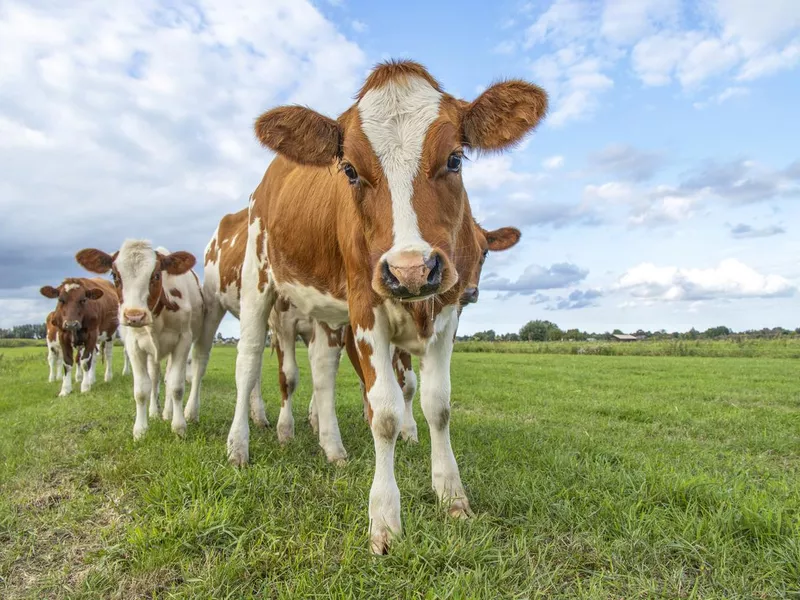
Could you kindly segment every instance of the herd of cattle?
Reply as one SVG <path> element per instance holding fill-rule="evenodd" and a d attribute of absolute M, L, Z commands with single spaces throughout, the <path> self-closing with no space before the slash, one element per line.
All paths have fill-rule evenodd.
<path fill-rule="evenodd" d="M 114 253 L 88 248 L 77 252 L 77 263 L 94 274 L 111 274 L 113 282 L 103 278 L 66 278 L 58 287 L 44 286 L 40 292 L 58 303 L 46 319 L 50 380 L 62 379 L 60 396 L 71 394 L 73 374 L 83 393 L 93 387 L 97 358 L 105 361 L 105 382 L 112 378 L 112 346 L 116 334 L 124 340 L 125 373 L 131 368 L 136 411 L 133 437 L 140 440 L 148 428 L 148 417 L 163 416 L 179 436 L 199 417 L 200 391 L 217 328 L 228 311 L 241 322 L 235 371 L 236 405 L 228 440 L 228 459 L 239 467 L 249 462 L 249 418 L 260 428 L 268 425 L 261 390 L 261 367 L 268 328 L 278 357 L 281 406 L 276 429 L 281 444 L 294 437 L 292 398 L 298 377 L 294 346 L 299 335 L 308 347 L 313 387 L 308 417 L 329 462 L 346 460 L 335 410 L 335 378 L 343 348 L 361 381 L 365 417 L 373 434 L 376 464 L 369 500 L 371 550 L 386 553 L 392 537 L 401 531 L 399 491 L 393 470 L 396 439 L 418 440 L 411 402 L 418 386 L 410 354 L 420 356 L 420 401 L 430 431 L 432 486 L 452 517 L 467 517 L 471 512 L 450 443 L 450 359 L 462 307 L 477 301 L 480 273 L 488 252 L 506 250 L 519 242 L 520 232 L 511 226 L 487 232 L 474 219 L 460 173 L 464 151 L 495 152 L 514 146 L 539 123 L 547 111 L 547 95 L 541 88 L 520 80 L 506 80 L 492 85 L 471 103 L 448 95 L 422 65 L 409 61 L 392 61 L 375 66 L 358 93 L 354 104 L 335 120 L 302 106 L 283 106 L 264 113 L 255 123 L 256 138 L 276 155 L 245 209 L 223 217 L 206 248 L 202 283 L 193 269 L 197 258 L 185 251 L 172 252 L 143 240 L 128 240 Z M 164 412 L 159 405 L 161 363 L 166 359 Z M 192 384 L 184 410 L 183 401 L 185 383 Z"/>

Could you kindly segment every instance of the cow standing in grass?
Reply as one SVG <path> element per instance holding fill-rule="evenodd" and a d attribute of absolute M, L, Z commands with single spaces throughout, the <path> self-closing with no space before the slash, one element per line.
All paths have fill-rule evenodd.
<path fill-rule="evenodd" d="M 160 375 L 157 371 L 161 360 L 167 359 L 164 419 L 171 419 L 173 432 L 182 436 L 187 432 L 183 409 L 183 401 L 187 362 L 192 344 L 198 339 L 202 331 L 205 311 L 200 283 L 192 268 L 196 262 L 194 256 L 186 251 L 171 253 L 164 248 L 153 248 L 149 242 L 141 240 L 126 240 L 118 251 L 111 255 L 96 249 L 86 249 L 79 251 L 75 258 L 87 270 L 98 273 L 106 273 L 111 271 L 119 300 L 119 321 L 126 329 L 124 338 L 133 373 L 136 416 L 133 432 L 134 439 L 141 439 L 148 427 L 147 399 L 151 401 L 151 417 L 158 413 L 157 398 L 154 412 L 151 392 L 158 387 Z M 198 405 L 201 379 L 195 372 L 191 380 L 191 389 L 188 405 Z"/>
<path fill-rule="evenodd" d="M 59 337 L 59 327 L 52 321 L 55 315 L 55 311 L 51 311 L 47 316 L 45 324 L 46 326 L 46 341 L 48 353 L 49 376 L 48 381 L 53 382 L 62 379 L 63 373 L 62 371 L 63 361 Z"/>
<path fill-rule="evenodd" d="M 515 79 L 490 86 L 472 103 L 450 97 L 421 65 L 409 61 L 380 64 L 368 77 L 352 107 L 335 120 L 300 106 L 278 107 L 260 116 L 254 129 L 262 144 L 277 154 L 250 200 L 247 242 L 241 276 L 241 333 L 236 364 L 237 406 L 228 439 L 228 459 L 237 466 L 249 462 L 248 399 L 258 379 L 269 314 L 280 293 L 304 313 L 334 329 L 350 324 L 367 393 L 377 463 L 369 500 L 371 549 L 381 554 L 387 550 L 392 536 L 401 532 L 400 495 L 394 473 L 394 449 L 403 419 L 404 401 L 391 364 L 395 345 L 421 357 L 421 405 L 431 433 L 432 487 L 450 515 L 463 518 L 471 512 L 450 443 L 450 363 L 460 300 L 470 277 L 455 264 L 457 256 L 475 252 L 460 263 L 478 259 L 478 244 L 459 249 L 456 239 L 472 228 L 472 216 L 461 176 L 462 156 L 465 150 L 498 151 L 514 145 L 536 126 L 547 110 L 547 94 L 537 86 Z M 320 417 L 320 444 L 334 441 L 333 421 L 322 418 L 333 413 L 333 395 L 316 395 L 318 378 L 331 387 L 336 364 L 314 365 L 315 400 Z"/>
<path fill-rule="evenodd" d="M 114 287 L 109 281 L 99 278 L 67 278 L 58 287 L 44 286 L 40 291 L 45 297 L 58 300 L 52 320 L 58 330 L 58 335 L 64 367 L 61 390 L 59 396 L 64 397 L 72 392 L 71 370 L 75 360 L 82 372 L 81 383 L 81 392 L 88 392 L 95 382 L 96 358 L 98 342 L 112 339 L 118 327 L 118 305 Z M 110 343 L 106 348 L 105 381 L 110 382 L 112 378 L 112 347 Z M 82 348 L 82 354 L 73 354 L 73 349 Z"/>

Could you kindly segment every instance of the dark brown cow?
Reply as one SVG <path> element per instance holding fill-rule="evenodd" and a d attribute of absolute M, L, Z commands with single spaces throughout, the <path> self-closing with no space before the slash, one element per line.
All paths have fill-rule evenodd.
<path fill-rule="evenodd" d="M 367 392 L 377 463 L 369 501 L 371 546 L 374 552 L 386 552 L 392 536 L 401 532 L 400 495 L 394 473 L 394 448 L 403 418 L 404 402 L 392 365 L 393 344 L 421 357 L 421 403 L 431 436 L 433 489 L 452 517 L 464 517 L 471 513 L 450 442 L 450 362 L 461 296 L 469 283 L 469 265 L 480 258 L 478 243 L 459 248 L 458 238 L 473 231 L 471 214 L 460 171 L 465 150 L 500 151 L 516 144 L 539 123 L 547 109 L 547 96 L 540 87 L 515 79 L 492 85 L 471 103 L 445 93 L 438 82 L 419 64 L 408 61 L 381 64 L 373 70 L 357 95 L 356 103 L 335 120 L 298 105 L 269 110 L 256 121 L 256 137 L 277 155 L 251 198 L 248 237 L 242 271 L 241 333 L 236 364 L 237 406 L 228 441 L 229 460 L 239 466 L 249 461 L 248 399 L 257 379 L 269 314 L 279 293 L 287 298 L 304 313 L 334 330 L 350 323 Z M 331 412 L 331 398 L 315 397 L 321 415 Z M 316 365 L 327 381 L 335 365 Z M 331 435 L 320 417 L 320 444 Z"/>
<path fill-rule="evenodd" d="M 89 392 L 96 379 L 94 358 L 98 342 L 111 341 L 119 325 L 118 316 L 118 303 L 114 286 L 111 282 L 101 278 L 67 278 L 56 288 L 49 286 L 42 287 L 40 291 L 43 296 L 59 300 L 51 322 L 59 329 L 58 335 L 64 363 L 64 375 L 62 379 L 61 397 L 68 395 L 72 390 L 71 372 L 73 364 L 73 348 L 82 348 L 80 367 L 82 371 L 81 392 Z M 113 344 L 108 343 L 105 348 L 106 356 L 104 381 L 109 382 L 112 378 L 112 356 Z"/>

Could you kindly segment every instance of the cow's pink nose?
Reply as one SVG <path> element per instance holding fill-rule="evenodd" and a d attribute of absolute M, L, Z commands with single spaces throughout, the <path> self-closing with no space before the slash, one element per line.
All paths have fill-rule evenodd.
<path fill-rule="evenodd" d="M 434 293 L 438 290 L 442 279 L 442 264 L 438 254 L 434 252 L 426 258 L 419 252 L 403 252 L 393 256 L 381 265 L 381 273 L 384 284 L 393 296 L 400 298 L 422 296 Z"/>
<path fill-rule="evenodd" d="M 125 321 L 127 325 L 134 326 L 142 325 L 144 321 L 145 317 L 145 312 L 140 309 L 126 309 L 123 315 Z"/>

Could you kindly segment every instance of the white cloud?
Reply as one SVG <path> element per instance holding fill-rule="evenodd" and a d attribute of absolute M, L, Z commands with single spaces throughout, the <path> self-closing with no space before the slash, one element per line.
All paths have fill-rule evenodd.
<path fill-rule="evenodd" d="M 592 5 L 578 0 L 555 0 L 551 6 L 537 18 L 535 22 L 526 29 L 525 36 L 525 46 L 529 47 L 546 42 L 565 43 L 570 43 L 588 34 L 592 29 L 593 25 L 592 20 L 593 15 Z"/>
<path fill-rule="evenodd" d="M 470 192 L 493 191 L 512 183 L 520 183 L 533 181 L 537 177 L 533 174 L 513 170 L 512 159 L 509 155 L 495 155 L 493 156 L 483 156 L 474 161 L 466 163 L 463 171 L 464 185 Z"/>
<path fill-rule="evenodd" d="M 559 127 L 570 121 L 588 118 L 597 108 L 599 95 L 613 87 L 613 80 L 602 72 L 604 66 L 598 58 L 584 55 L 584 49 L 578 46 L 568 46 L 554 53 L 542 57 L 532 64 L 533 77 L 547 90 L 551 97 L 552 108 L 546 122 L 550 126 Z"/>
<path fill-rule="evenodd" d="M 676 21 L 680 8 L 680 0 L 606 0 L 602 13 L 600 29 L 602 36 L 613 43 L 622 44 L 629 44 L 649 34 L 666 23 L 672 23 Z"/>
<path fill-rule="evenodd" d="M 742 67 L 737 79 L 741 81 L 749 81 L 776 73 L 783 70 L 789 70 L 797 66 L 800 61 L 800 42 L 795 42 L 780 50 L 763 53 L 748 59 Z"/>
<path fill-rule="evenodd" d="M 545 159 L 542 163 L 542 167 L 548 170 L 553 170 L 560 169 L 564 164 L 564 157 L 559 155 L 555 155 Z"/>
<path fill-rule="evenodd" d="M 358 33 L 362 33 L 368 30 L 368 25 L 362 21 L 358 20 L 354 20 L 351 24 L 352 29 Z"/>
<path fill-rule="evenodd" d="M 71 256 L 87 243 L 111 249 L 128 236 L 150 237 L 157 243 L 201 253 L 220 216 L 239 209 L 262 176 L 271 156 L 255 142 L 251 124 L 259 113 L 279 103 L 304 103 L 333 116 L 348 106 L 362 78 L 367 59 L 359 47 L 344 37 L 310 2 L 299 0 L 229 3 L 219 0 L 162 4 L 153 0 L 131 3 L 82 2 L 79 11 L 69 4 L 49 3 L 40 8 L 28 2 L 8 0 L 0 13 L 0 87 L 14 92 L 0 96 L 0 164 L 4 164 L 0 193 L 0 254 L 7 257 L 12 249 L 28 250 L 27 255 L 62 256 L 63 275 L 81 273 Z M 22 285 L 21 278 L 52 277 L 52 273 L 0 261 L 0 279 Z M 42 229 L 42 214 L 57 220 L 58 227 Z"/>
<path fill-rule="evenodd" d="M 508 55 L 513 54 L 517 48 L 517 44 L 512 40 L 506 40 L 501 42 L 494 46 L 492 52 L 497 54 Z"/>
<path fill-rule="evenodd" d="M 783 277 L 776 275 L 764 275 L 735 259 L 725 259 L 715 268 L 681 268 L 672 266 L 660 267 L 650 263 L 643 263 L 628 270 L 620 277 L 615 289 L 627 292 L 636 299 L 667 302 L 717 300 L 728 300 L 748 298 L 786 297 L 794 294 L 797 288 Z"/>
<path fill-rule="evenodd" d="M 701 102 L 696 102 L 692 105 L 697 109 L 703 109 L 713 105 L 719 105 L 733 98 L 747 96 L 750 92 L 749 88 L 738 86 L 730 86 L 718 94 L 715 94 L 705 101 Z"/>

